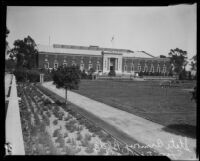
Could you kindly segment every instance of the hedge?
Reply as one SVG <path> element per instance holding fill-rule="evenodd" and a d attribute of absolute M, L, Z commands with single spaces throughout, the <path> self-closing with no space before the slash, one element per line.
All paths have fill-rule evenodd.
<path fill-rule="evenodd" d="M 16 69 L 13 73 L 16 77 L 17 82 L 27 82 L 25 81 L 34 82 L 39 82 L 40 80 L 40 74 L 42 73 L 36 70 L 31 70 L 20 68 L 21 69 Z"/>

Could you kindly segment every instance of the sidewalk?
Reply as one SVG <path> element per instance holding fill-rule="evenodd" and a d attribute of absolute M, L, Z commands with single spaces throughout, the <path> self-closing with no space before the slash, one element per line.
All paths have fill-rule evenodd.
<path fill-rule="evenodd" d="M 164 126 L 147 120 L 137 116 L 121 110 L 115 108 L 105 104 L 98 102 L 74 92 L 68 91 L 68 100 L 74 104 L 98 117 L 98 118 L 103 120 L 118 130 L 141 143 L 148 145 L 152 147 L 157 151 L 167 156 L 172 159 L 187 160 L 196 159 L 196 153 L 195 155 L 196 145 L 196 139 L 189 138 L 163 131 Z M 50 82 L 46 82 L 42 85 L 62 97 L 65 97 L 65 93 L 64 89 L 58 89 Z"/>
<path fill-rule="evenodd" d="M 6 144 L 7 142 L 11 143 L 12 147 L 12 155 L 25 155 L 24 145 L 22 132 L 20 115 L 19 108 L 19 106 L 17 94 L 16 83 L 15 76 L 13 76 L 12 79 L 11 91 L 10 96 L 8 99 L 9 102 L 8 105 L 6 120 L 6 126 L 5 124 L 6 132 Z"/>

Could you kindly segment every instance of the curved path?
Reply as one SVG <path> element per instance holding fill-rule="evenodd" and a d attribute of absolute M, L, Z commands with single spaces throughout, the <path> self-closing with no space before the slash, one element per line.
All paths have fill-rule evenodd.
<path fill-rule="evenodd" d="M 158 124 L 137 116 L 110 106 L 91 99 L 71 91 L 68 91 L 68 100 L 79 107 L 89 112 L 113 127 L 137 141 L 143 144 L 150 146 L 158 152 L 167 156 L 172 159 L 187 160 L 196 159 L 196 139 L 180 136 L 182 135 L 177 135 L 161 130 L 165 127 L 159 124 Z M 47 88 L 53 92 L 64 98 L 65 97 L 65 93 L 64 89 L 58 89 L 50 82 L 46 82 L 42 85 Z"/>

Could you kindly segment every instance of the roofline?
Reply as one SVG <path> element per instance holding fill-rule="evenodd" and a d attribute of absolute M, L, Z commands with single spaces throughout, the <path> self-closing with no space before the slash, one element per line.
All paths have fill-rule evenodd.
<path fill-rule="evenodd" d="M 94 50 L 107 51 L 105 50 L 110 51 L 114 51 L 125 52 L 129 52 L 134 53 L 134 52 L 128 49 L 122 49 L 110 48 L 106 48 L 92 45 L 88 46 L 71 45 L 57 44 L 53 44 L 53 46 L 52 44 L 53 48 L 58 48 L 71 49 L 90 50 Z"/>

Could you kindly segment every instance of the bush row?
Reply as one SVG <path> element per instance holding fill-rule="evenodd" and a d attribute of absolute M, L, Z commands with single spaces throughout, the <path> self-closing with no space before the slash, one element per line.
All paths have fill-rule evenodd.
<path fill-rule="evenodd" d="M 39 71 L 35 70 L 30 70 L 21 68 L 19 69 L 14 69 L 16 70 L 12 73 L 15 75 L 17 82 L 27 82 L 25 81 L 34 82 L 39 82 L 40 80 L 40 75 L 41 73 Z"/>

